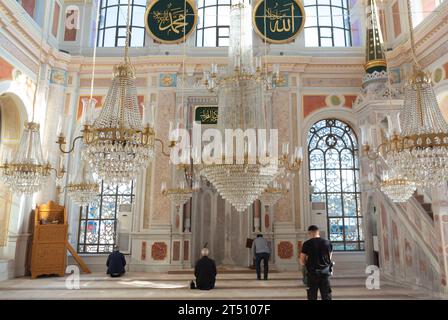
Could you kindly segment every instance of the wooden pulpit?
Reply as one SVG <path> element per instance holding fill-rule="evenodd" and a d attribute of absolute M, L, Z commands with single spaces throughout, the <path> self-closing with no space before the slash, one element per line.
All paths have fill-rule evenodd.
<path fill-rule="evenodd" d="M 34 229 L 32 246 L 31 265 L 31 278 L 35 278 L 41 275 L 55 275 L 64 276 L 65 274 L 67 257 L 66 252 L 69 250 L 84 272 L 89 273 L 91 272 L 76 253 L 68 242 L 68 230 L 67 215 L 65 207 L 60 205 L 50 200 L 47 204 L 38 205 L 35 210 Z"/>

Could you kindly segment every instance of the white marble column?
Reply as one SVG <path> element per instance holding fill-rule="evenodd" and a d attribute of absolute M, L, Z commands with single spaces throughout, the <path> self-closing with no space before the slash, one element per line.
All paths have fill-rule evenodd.
<path fill-rule="evenodd" d="M 54 84 L 49 85 L 48 97 L 46 105 L 40 105 L 39 113 L 45 112 L 45 117 L 41 123 L 42 146 L 44 157 L 48 154 L 48 158 L 53 168 L 58 168 L 61 154 L 59 150 L 59 146 L 56 142 L 57 138 L 57 130 L 59 119 L 62 118 L 68 124 L 64 124 L 66 129 L 69 122 L 63 117 L 64 113 L 64 99 L 65 89 L 64 85 Z M 51 177 L 48 181 L 37 195 L 36 200 L 37 204 L 47 203 L 50 200 L 56 201 L 58 198 L 56 188 L 56 177 L 53 171 Z M 42 119 L 42 114 L 40 118 Z"/>

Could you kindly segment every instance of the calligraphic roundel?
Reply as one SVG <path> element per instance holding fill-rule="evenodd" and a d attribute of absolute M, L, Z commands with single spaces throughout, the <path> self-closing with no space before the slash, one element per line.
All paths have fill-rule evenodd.
<path fill-rule="evenodd" d="M 169 44 L 174 44 L 184 42 L 194 31 L 196 27 L 198 14 L 196 6 L 193 0 L 156 0 L 149 5 L 145 14 L 145 22 L 146 30 L 151 37 L 160 43 Z"/>
<path fill-rule="evenodd" d="M 288 43 L 294 40 L 302 31 L 305 23 L 305 11 L 302 3 L 297 0 L 260 0 L 255 6 L 253 13 L 253 27 L 258 35 L 267 42 L 277 44 Z"/>

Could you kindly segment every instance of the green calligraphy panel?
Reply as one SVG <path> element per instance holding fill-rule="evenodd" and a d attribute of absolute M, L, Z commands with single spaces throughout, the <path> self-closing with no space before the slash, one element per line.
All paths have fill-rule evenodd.
<path fill-rule="evenodd" d="M 262 0 L 256 4 L 253 13 L 253 26 L 257 34 L 270 43 L 278 44 L 291 42 L 298 36 L 303 29 L 305 22 L 305 11 L 301 2 L 294 0 Z"/>
<path fill-rule="evenodd" d="M 150 4 L 146 11 L 145 18 L 145 24 L 147 32 L 152 38 L 161 43 L 172 44 L 183 42 L 194 32 L 197 22 L 197 10 L 193 0 L 158 0 Z"/>
<path fill-rule="evenodd" d="M 209 124 L 207 125 L 213 124 L 217 124 L 218 122 L 218 107 L 214 106 L 200 106 L 195 109 L 195 121 L 200 123 L 203 124 Z"/>

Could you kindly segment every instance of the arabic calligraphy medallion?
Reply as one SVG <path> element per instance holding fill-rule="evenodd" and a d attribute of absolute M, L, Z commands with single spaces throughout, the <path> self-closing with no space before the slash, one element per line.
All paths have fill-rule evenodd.
<path fill-rule="evenodd" d="M 166 44 L 174 44 L 184 42 L 195 30 L 197 22 L 197 10 L 193 0 L 159 0 L 151 3 L 148 7 L 145 14 L 145 24 L 148 34 L 157 41 Z"/>
<path fill-rule="evenodd" d="M 302 3 L 296 0 L 260 0 L 255 6 L 253 13 L 253 26 L 257 34 L 267 42 L 277 44 L 288 43 L 294 40 L 302 31 L 305 23 L 305 11 Z"/>

